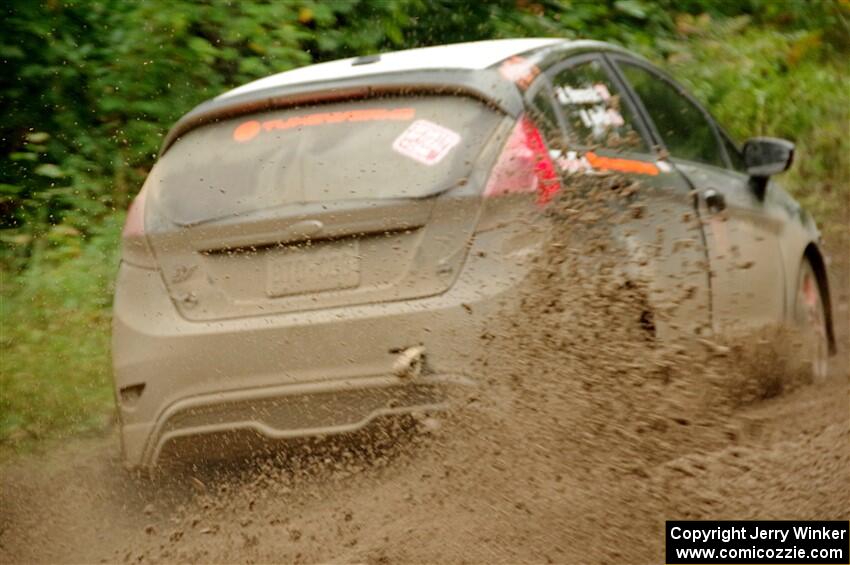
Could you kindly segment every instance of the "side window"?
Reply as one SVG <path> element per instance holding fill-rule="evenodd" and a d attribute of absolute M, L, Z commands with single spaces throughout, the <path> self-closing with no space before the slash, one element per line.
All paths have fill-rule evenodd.
<path fill-rule="evenodd" d="M 699 162 L 726 168 L 726 163 L 714 129 L 703 111 L 695 105 L 673 84 L 639 66 L 621 61 L 619 65 L 624 75 L 643 103 L 659 134 L 673 157 Z"/>
<path fill-rule="evenodd" d="M 739 172 L 746 173 L 746 166 L 741 151 L 733 141 L 723 132 L 721 132 L 721 137 L 725 148 L 733 169 Z"/>
<path fill-rule="evenodd" d="M 598 60 L 590 60 L 562 70 L 555 75 L 553 81 L 556 98 L 567 123 L 567 136 L 566 143 L 569 148 L 601 146 L 608 149 L 647 152 L 649 147 L 636 129 L 636 118 L 607 71 Z"/>
<path fill-rule="evenodd" d="M 563 143 L 561 130 L 554 105 L 550 93 L 547 88 L 539 88 L 536 93 L 532 95 L 529 105 L 529 111 L 532 119 L 544 135 L 548 145 L 552 148 L 557 148 Z"/>

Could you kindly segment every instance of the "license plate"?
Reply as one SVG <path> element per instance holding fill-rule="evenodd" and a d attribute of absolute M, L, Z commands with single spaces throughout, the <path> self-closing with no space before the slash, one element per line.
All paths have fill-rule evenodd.
<path fill-rule="evenodd" d="M 357 242 L 347 242 L 341 245 L 292 248 L 269 253 L 267 261 L 267 295 L 272 298 L 292 295 L 354 288 L 360 284 L 360 260 Z"/>

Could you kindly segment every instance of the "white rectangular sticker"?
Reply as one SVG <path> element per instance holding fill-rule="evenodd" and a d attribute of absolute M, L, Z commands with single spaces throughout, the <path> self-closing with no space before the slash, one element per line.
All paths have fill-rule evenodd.
<path fill-rule="evenodd" d="M 399 135 L 393 143 L 393 149 L 399 153 L 426 165 L 434 165 L 440 162 L 449 152 L 455 146 L 459 143 L 461 138 L 459 134 L 449 129 L 429 121 L 420 119 L 415 121 L 403 132 Z"/>

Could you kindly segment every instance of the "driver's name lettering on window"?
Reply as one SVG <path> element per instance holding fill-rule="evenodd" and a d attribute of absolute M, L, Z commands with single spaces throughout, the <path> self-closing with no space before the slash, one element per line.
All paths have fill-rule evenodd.
<path fill-rule="evenodd" d="M 568 66 L 553 76 L 554 97 L 565 119 L 566 133 L 564 147 L 602 147 L 619 151 L 626 150 L 630 152 L 648 152 L 649 148 L 642 136 L 633 126 L 635 122 L 634 113 L 630 107 L 628 99 L 623 98 L 609 72 L 600 61 L 593 59 Z"/>
<path fill-rule="evenodd" d="M 610 108 L 606 108 L 597 106 L 589 109 L 583 109 L 579 111 L 580 118 L 585 127 L 591 129 L 596 133 L 604 133 L 604 129 L 610 127 L 618 127 L 623 126 L 625 122 L 622 116 L 617 110 Z"/>
<path fill-rule="evenodd" d="M 612 97 L 606 85 L 601 83 L 596 83 L 589 87 L 579 88 L 574 88 L 562 85 L 555 88 L 557 98 L 562 105 L 575 106 L 590 106 L 577 108 L 577 114 L 585 128 L 591 130 L 595 136 L 604 135 L 606 128 L 625 126 L 625 120 L 618 110 L 607 106 Z"/>
<path fill-rule="evenodd" d="M 555 87 L 555 91 L 559 102 L 563 105 L 596 104 L 605 104 L 611 97 L 610 93 L 605 84 L 597 83 L 590 87 L 580 88 L 574 88 L 567 86 L 560 85 Z"/>

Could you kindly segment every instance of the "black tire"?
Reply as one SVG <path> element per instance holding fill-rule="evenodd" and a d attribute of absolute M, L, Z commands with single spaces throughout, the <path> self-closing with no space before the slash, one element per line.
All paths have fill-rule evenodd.
<path fill-rule="evenodd" d="M 804 258 L 800 267 L 795 296 L 795 307 L 794 316 L 796 324 L 801 328 L 805 341 L 805 354 L 811 358 L 811 372 L 814 380 L 823 380 L 828 376 L 829 368 L 829 347 L 824 303 L 817 277 L 808 259 Z"/>

